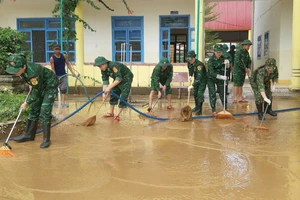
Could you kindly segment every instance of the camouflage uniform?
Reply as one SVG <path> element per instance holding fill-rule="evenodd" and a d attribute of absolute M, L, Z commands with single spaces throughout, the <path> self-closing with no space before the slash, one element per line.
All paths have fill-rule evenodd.
<path fill-rule="evenodd" d="M 222 45 L 223 47 L 223 55 L 225 59 L 229 60 L 231 66 L 232 64 L 232 58 L 228 51 L 228 45 L 224 44 Z M 226 84 L 226 94 L 228 94 L 228 81 L 229 79 L 230 81 L 230 68 L 227 68 L 226 73 L 227 78 L 228 80 L 227 79 Z"/>
<path fill-rule="evenodd" d="M 15 141 L 22 142 L 34 140 L 37 127 L 38 120 L 40 120 L 42 124 L 43 128 L 44 138 L 41 148 L 47 148 L 50 144 L 50 131 L 52 114 L 51 114 L 54 102 L 57 95 L 58 89 L 58 79 L 55 73 L 49 69 L 42 66 L 38 64 L 30 63 L 26 63 L 25 57 L 21 55 L 11 55 L 8 60 L 10 64 L 9 65 L 6 71 L 9 73 L 14 73 L 18 72 L 25 63 L 26 67 L 25 72 L 20 77 L 28 84 L 32 86 L 32 90 L 27 102 L 30 106 L 28 119 L 25 131 L 21 136 L 16 138 Z M 21 65 L 17 64 L 19 61 Z"/>
<path fill-rule="evenodd" d="M 157 64 L 153 70 L 151 78 L 151 90 L 154 91 L 160 91 L 160 83 L 162 86 L 166 86 L 166 95 L 171 94 L 172 94 L 172 90 L 170 84 L 172 82 L 173 72 L 173 67 L 168 60 L 169 59 L 163 58 L 162 58 L 160 62 Z M 167 68 L 165 70 L 161 67 L 163 66 L 167 66 Z"/>
<path fill-rule="evenodd" d="M 101 64 L 107 63 L 108 67 L 105 71 L 101 71 L 102 77 L 103 85 L 109 85 L 109 78 L 110 76 L 113 80 L 113 81 L 117 80 L 121 81 L 116 87 L 112 88 L 112 91 L 117 94 L 123 99 L 127 101 L 131 89 L 131 85 L 133 80 L 134 75 L 133 74 L 128 67 L 123 64 L 106 60 L 104 57 L 98 57 L 95 61 L 95 66 L 99 66 L 99 64 L 97 61 L 98 58 L 103 59 L 106 61 L 105 62 Z M 117 105 L 118 103 L 118 98 L 112 95 L 111 94 L 110 101 L 110 105 Z M 127 108 L 126 104 L 121 101 L 120 102 L 118 107 L 121 108 Z"/>
<path fill-rule="evenodd" d="M 225 110 L 227 107 L 227 98 L 225 94 L 225 102 L 224 101 L 224 80 L 220 80 L 217 78 L 220 74 L 222 77 L 225 73 L 225 66 L 224 62 L 225 58 L 223 55 L 218 59 L 214 53 L 210 58 L 208 62 L 208 79 L 207 83 L 209 92 L 209 98 L 211 107 L 213 112 L 217 111 L 216 110 L 216 93 L 218 92 L 223 105 L 225 104 Z M 218 44 L 214 47 L 215 52 L 223 52 L 222 45 Z M 217 87 L 217 92 L 216 89 L 216 85 Z"/>
<path fill-rule="evenodd" d="M 236 54 L 235 49 L 236 47 L 233 45 L 232 45 L 229 52 L 228 53 L 230 54 L 231 58 L 232 70 L 234 66 L 234 64 L 235 52 Z M 232 82 L 233 80 L 233 75 L 232 73 L 231 80 Z"/>
<path fill-rule="evenodd" d="M 244 85 L 244 84 L 246 73 L 245 69 L 251 67 L 251 61 L 250 56 L 248 51 L 242 48 L 239 48 L 236 52 L 235 54 L 233 72 L 234 86 L 238 86 L 240 87 Z M 248 44 L 252 44 L 249 40 L 245 40 L 241 45 Z"/>
<path fill-rule="evenodd" d="M 266 95 L 268 99 L 272 100 L 271 84 L 270 81 L 274 82 L 278 82 L 278 70 L 276 64 L 276 60 L 272 58 L 271 58 L 267 60 L 265 64 L 254 71 L 250 81 L 251 86 L 254 93 L 255 98 L 255 102 L 258 110 L 258 115 L 259 119 L 262 119 L 263 113 L 263 106 L 264 100 L 261 94 L 261 92 L 265 92 Z M 267 113 L 273 116 L 274 116 L 278 115 L 272 111 L 272 102 L 268 107 Z M 271 69 L 274 71 L 270 74 L 268 74 L 267 69 Z M 267 103 L 265 103 L 265 108 L 267 105 Z"/>
<path fill-rule="evenodd" d="M 204 93 L 206 88 L 207 82 L 207 74 L 205 66 L 202 62 L 197 59 L 195 59 L 195 62 L 191 64 L 188 62 L 188 66 L 189 76 L 193 76 L 194 74 L 194 84 L 193 82 L 194 91 L 195 107 L 193 110 L 194 113 L 195 111 L 197 116 L 198 115 L 202 114 L 202 108 L 204 100 Z M 189 51 L 187 54 L 187 59 L 188 61 L 191 60 L 191 59 L 196 57 L 196 55 L 194 51 Z"/>

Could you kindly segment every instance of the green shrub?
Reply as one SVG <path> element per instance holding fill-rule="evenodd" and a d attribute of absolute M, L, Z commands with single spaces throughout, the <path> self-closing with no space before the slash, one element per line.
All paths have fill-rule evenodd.
<path fill-rule="evenodd" d="M 9 120 L 14 120 L 17 118 L 21 104 L 23 103 L 26 97 L 26 94 L 16 94 L 9 91 L 5 92 L 0 92 L 0 122 L 11 121 Z M 28 115 L 28 108 L 24 111 L 23 111 L 19 119 L 20 120 L 26 120 Z"/>

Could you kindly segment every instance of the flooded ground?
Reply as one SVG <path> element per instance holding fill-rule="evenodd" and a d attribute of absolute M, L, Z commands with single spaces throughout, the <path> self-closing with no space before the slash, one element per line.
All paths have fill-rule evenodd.
<path fill-rule="evenodd" d="M 154 111 L 155 115 L 159 117 L 168 117 L 173 119 L 166 121 L 158 121 L 139 118 L 138 114 L 130 109 L 125 110 L 119 123 L 115 123 L 112 119 L 102 119 L 101 115 L 105 114 L 108 109 L 109 105 L 105 104 L 98 115 L 96 123 L 90 127 L 84 127 L 79 125 L 85 120 L 95 114 L 101 102 L 98 101 L 89 108 L 88 106 L 71 118 L 52 129 L 52 144 L 50 148 L 43 150 L 39 148 L 42 138 L 40 133 L 34 142 L 20 143 L 10 142 L 16 157 L 0 157 L 0 199 L 11 200 L 51 200 L 55 199 L 88 200 L 183 200 L 187 199 L 228 200 L 242 199 L 269 200 L 300 200 L 300 111 L 279 113 L 275 118 L 267 115 L 264 125 L 270 131 L 256 130 L 250 128 L 259 125 L 256 115 L 238 117 L 234 120 L 199 119 L 190 122 L 180 122 L 180 108 L 186 105 L 186 100 L 175 100 L 173 105 L 176 109 L 171 112 L 166 111 L 166 106 L 163 99 Z M 300 107 L 300 97 L 276 97 L 274 101 L 274 109 Z M 254 103 L 230 105 L 228 110 L 232 113 L 252 112 L 256 111 Z M 63 116 L 73 111 L 85 102 L 82 101 L 70 101 L 70 108 L 59 114 Z M 145 103 L 146 97 L 137 97 L 136 108 L 145 111 L 141 105 Z M 211 113 L 207 103 L 204 104 L 204 115 L 210 115 Z"/>

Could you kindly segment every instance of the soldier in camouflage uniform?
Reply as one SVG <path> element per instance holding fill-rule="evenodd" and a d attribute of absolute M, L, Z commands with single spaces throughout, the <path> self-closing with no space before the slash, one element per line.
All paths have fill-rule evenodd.
<path fill-rule="evenodd" d="M 210 58 L 208 62 L 208 79 L 207 83 L 209 92 L 209 96 L 210 104 L 212 109 L 213 115 L 216 115 L 216 86 L 219 93 L 219 96 L 222 102 L 223 106 L 225 105 L 225 110 L 227 107 L 227 98 L 225 94 L 225 103 L 224 100 L 224 83 L 227 79 L 227 76 L 225 76 L 225 63 L 227 66 L 227 68 L 229 68 L 229 64 L 228 60 L 226 63 L 225 59 L 226 60 L 224 56 L 223 55 L 223 48 L 221 44 L 216 44 L 214 47 L 214 53 Z"/>
<path fill-rule="evenodd" d="M 170 86 L 171 82 L 172 82 L 173 72 L 173 67 L 172 65 L 167 58 L 162 58 L 158 64 L 157 64 L 153 70 L 151 78 L 151 91 L 149 97 L 149 103 L 148 112 L 150 112 L 152 108 L 153 98 L 155 92 L 158 92 L 158 98 L 161 98 L 162 95 L 160 91 L 160 83 L 163 87 L 162 88 L 163 93 L 165 91 L 167 96 L 168 104 L 167 109 L 169 110 L 173 110 L 173 108 L 171 105 L 172 90 Z"/>
<path fill-rule="evenodd" d="M 111 91 L 112 91 L 118 95 L 127 102 L 131 88 L 131 86 L 133 79 L 134 75 L 133 74 L 128 67 L 123 64 L 106 60 L 104 57 L 103 57 L 98 56 L 95 60 L 94 66 L 99 68 L 101 70 L 103 85 L 103 89 L 104 93 L 103 96 L 103 100 L 105 100 L 108 96 L 110 92 Z M 127 107 L 126 104 L 121 101 L 120 102 L 118 106 L 119 110 L 116 116 L 114 117 L 114 106 L 118 104 L 118 98 L 112 95 L 111 94 L 110 101 L 110 108 L 109 112 L 105 115 L 102 117 L 106 118 L 113 117 L 115 121 L 119 121 L 120 120 L 119 116 L 121 113 L 123 109 Z M 113 83 L 109 85 L 109 77 L 113 78 Z"/>
<path fill-rule="evenodd" d="M 31 90 L 31 94 L 26 102 L 22 104 L 21 109 L 26 109 L 27 105 L 30 105 L 28 118 L 24 132 L 21 136 L 15 138 L 15 141 L 19 142 L 34 141 L 36 132 L 38 124 L 38 120 L 40 120 L 42 124 L 43 132 L 43 141 L 40 146 L 42 148 L 46 148 L 50 146 L 50 134 L 51 122 L 52 114 L 51 114 L 55 98 L 56 98 L 58 90 L 58 79 L 55 73 L 48 69 L 40 65 L 32 63 L 27 63 L 24 55 L 20 54 L 14 54 L 8 57 L 8 64 L 6 72 L 20 76 L 24 81 L 30 85 Z"/>
<path fill-rule="evenodd" d="M 197 59 L 196 60 L 196 55 L 194 51 L 188 51 L 187 54 L 188 68 L 190 80 L 194 74 L 194 82 L 192 86 L 189 86 L 188 90 L 194 89 L 195 108 L 192 109 L 193 112 L 195 112 L 195 115 L 201 115 L 202 113 L 202 108 L 204 100 L 204 93 L 206 88 L 207 82 L 207 74 L 205 66 L 202 62 Z"/>
<path fill-rule="evenodd" d="M 238 49 L 235 55 L 234 62 L 233 74 L 234 84 L 234 99 L 233 103 L 237 103 L 237 101 L 240 103 L 247 103 L 247 102 L 242 96 L 242 92 L 243 94 L 242 88 L 244 84 L 246 72 L 249 78 L 250 77 L 250 73 L 251 61 L 250 56 L 248 50 L 249 52 L 250 47 L 252 44 L 250 40 L 245 40 L 241 43 L 242 47 Z"/>
<path fill-rule="evenodd" d="M 227 44 L 223 44 L 222 47 L 223 45 L 223 54 L 224 58 L 228 60 L 230 64 L 231 67 L 232 64 L 232 58 L 228 51 L 228 49 L 229 49 Z M 229 95 L 228 90 L 228 82 L 230 79 L 230 68 L 227 68 L 226 74 L 227 78 L 226 85 L 226 95 Z"/>
<path fill-rule="evenodd" d="M 272 94 L 275 90 L 275 83 L 278 82 L 278 70 L 276 64 L 276 60 L 273 58 L 269 58 L 271 59 L 266 60 L 265 65 L 262 66 L 255 70 L 251 79 L 250 83 L 255 96 L 255 101 L 258 112 L 258 117 L 261 121 L 264 113 L 263 108 L 263 104 L 265 101 L 264 108 L 266 108 L 267 104 L 269 104 L 267 112 L 269 114 L 272 116 L 277 116 L 277 115 L 272 109 Z M 271 79 L 273 84 L 271 89 L 271 82 L 270 84 Z"/>
<path fill-rule="evenodd" d="M 233 83 L 233 73 L 232 72 L 234 65 L 235 52 L 236 46 L 235 45 L 231 45 L 230 50 L 228 53 L 230 54 L 231 58 L 231 80 Z"/>

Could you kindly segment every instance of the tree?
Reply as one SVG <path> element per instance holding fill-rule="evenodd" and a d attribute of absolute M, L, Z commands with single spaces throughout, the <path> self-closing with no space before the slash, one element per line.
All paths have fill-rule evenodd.
<path fill-rule="evenodd" d="M 204 23 L 214 21 L 218 19 L 220 15 L 221 14 L 213 11 L 213 9 L 219 4 L 217 3 L 213 3 L 212 5 L 210 0 L 208 0 L 204 2 Z M 213 33 L 212 30 L 206 29 L 205 30 L 205 52 L 209 52 L 213 47 L 216 44 L 221 42 L 221 40 L 219 38 L 219 37 L 218 33 Z"/>

